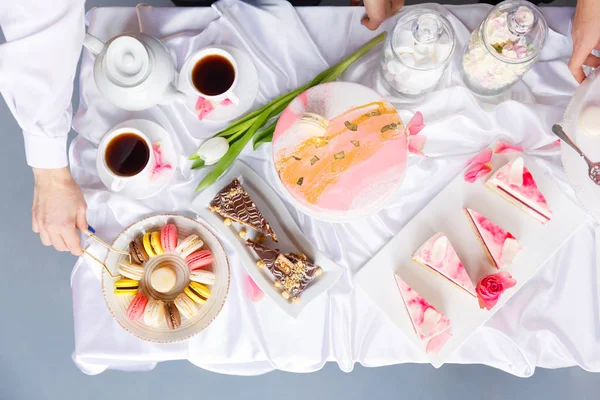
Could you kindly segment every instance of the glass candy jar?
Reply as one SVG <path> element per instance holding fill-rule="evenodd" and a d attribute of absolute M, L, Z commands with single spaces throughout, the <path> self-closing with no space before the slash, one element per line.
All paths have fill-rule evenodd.
<path fill-rule="evenodd" d="M 437 11 L 425 9 L 419 9 L 407 13 L 397 22 L 391 35 L 387 35 L 381 58 L 381 74 L 384 85 L 390 93 L 413 97 L 418 97 L 434 89 L 442 76 L 452 56 L 455 46 L 455 33 L 448 20 Z"/>
<path fill-rule="evenodd" d="M 474 30 L 465 48 L 461 63 L 463 79 L 468 87 L 477 94 L 489 96 L 500 94 L 513 85 L 526 73 L 537 58 L 545 43 L 548 35 L 547 23 L 538 8 L 528 2 L 519 0 L 511 0 L 500 3 L 492 9 L 478 29 Z"/>

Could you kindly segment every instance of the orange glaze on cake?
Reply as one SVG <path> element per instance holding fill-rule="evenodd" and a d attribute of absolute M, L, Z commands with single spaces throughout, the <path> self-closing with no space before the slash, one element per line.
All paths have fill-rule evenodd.
<path fill-rule="evenodd" d="M 374 102 L 351 109 L 331 120 L 324 135 L 311 137 L 299 143 L 293 151 L 282 151 L 275 157 L 277 170 L 284 185 L 296 191 L 309 203 L 316 204 L 324 191 L 338 182 L 343 174 L 351 168 L 365 162 L 370 161 L 364 168 L 375 170 L 385 168 L 384 164 L 388 159 L 390 149 L 385 148 L 390 142 L 399 139 L 401 135 L 405 135 L 402 123 L 395 109 L 382 102 Z M 396 126 L 381 132 L 382 128 L 393 124 Z M 379 115 L 367 115 L 375 111 Z M 356 128 L 356 130 L 349 129 L 348 125 Z M 374 157 L 382 159 L 375 161 Z"/>

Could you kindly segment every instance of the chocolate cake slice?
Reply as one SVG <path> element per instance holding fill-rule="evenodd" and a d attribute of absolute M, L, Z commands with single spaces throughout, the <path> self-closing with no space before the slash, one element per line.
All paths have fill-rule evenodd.
<path fill-rule="evenodd" d="M 209 206 L 210 210 L 219 214 L 223 217 L 227 218 L 253 229 L 259 232 L 277 242 L 277 238 L 270 225 L 250 197 L 237 178 L 219 192 L 211 202 Z"/>
<path fill-rule="evenodd" d="M 283 288 L 282 295 L 286 299 L 291 297 L 293 301 L 299 301 L 300 295 L 307 287 L 314 278 L 322 275 L 322 269 L 314 264 L 308 261 L 304 254 L 292 253 L 283 253 L 278 250 L 272 249 L 250 239 L 247 239 L 247 246 L 251 247 L 269 270 L 279 284 L 275 286 Z"/>

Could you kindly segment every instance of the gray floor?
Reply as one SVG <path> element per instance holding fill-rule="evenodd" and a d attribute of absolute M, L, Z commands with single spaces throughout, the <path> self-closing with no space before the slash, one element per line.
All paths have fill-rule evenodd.
<path fill-rule="evenodd" d="M 372 369 L 359 366 L 350 374 L 342 373 L 336 364 L 329 364 L 319 372 L 305 375 L 276 372 L 253 378 L 224 376 L 203 371 L 186 362 L 171 362 L 160 365 L 152 372 L 142 373 L 109 372 L 93 377 L 82 374 L 71 361 L 73 346 L 72 310 L 69 277 L 74 257 L 43 247 L 30 228 L 30 209 L 32 194 L 32 175 L 25 163 L 22 140 L 18 127 L 4 103 L 0 101 L 0 128 L 2 140 L 0 147 L 0 184 L 1 190 L 0 227 L 0 254 L 2 277 L 0 281 L 0 298 L 3 302 L 0 335 L 0 400 L 44 399 L 162 399 L 174 396 L 178 398 L 227 399 L 234 398 L 299 399 L 303 398 L 324 399 L 404 398 L 417 399 L 596 399 L 600 377 L 577 368 L 558 370 L 538 370 L 531 379 L 519 379 L 488 367 L 476 366 L 444 366 L 438 371 L 427 365 L 406 365 Z M 133 0 L 88 1 L 88 5 L 133 5 Z M 168 0 L 147 1 L 155 5 L 169 5 Z M 328 4 L 342 4 L 342 0 L 323 0 Z"/>

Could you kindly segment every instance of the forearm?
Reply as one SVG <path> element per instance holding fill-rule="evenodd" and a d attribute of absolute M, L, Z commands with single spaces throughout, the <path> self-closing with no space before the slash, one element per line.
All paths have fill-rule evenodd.
<path fill-rule="evenodd" d="M 50 2 L 39 0 L 0 0 L 0 25 L 7 41 L 0 46 L 0 90 L 9 108 L 17 120 L 23 132 L 28 165 L 39 168 L 61 168 L 67 165 L 66 143 L 71 124 L 71 101 L 75 72 L 82 45 L 84 32 L 84 0 L 63 0 Z"/>

